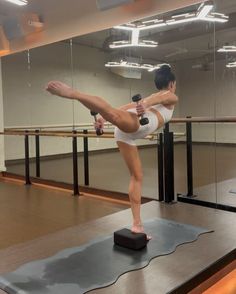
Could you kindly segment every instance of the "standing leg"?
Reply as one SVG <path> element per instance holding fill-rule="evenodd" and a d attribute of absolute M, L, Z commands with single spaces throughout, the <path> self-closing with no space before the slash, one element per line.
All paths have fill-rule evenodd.
<path fill-rule="evenodd" d="M 122 155 L 128 167 L 131 176 L 129 186 L 129 196 L 133 218 L 132 232 L 136 233 L 145 231 L 144 230 L 142 225 L 141 216 L 141 199 L 142 181 L 143 179 L 141 163 L 137 147 L 135 146 L 130 145 L 120 141 L 118 141 L 117 144 Z"/>

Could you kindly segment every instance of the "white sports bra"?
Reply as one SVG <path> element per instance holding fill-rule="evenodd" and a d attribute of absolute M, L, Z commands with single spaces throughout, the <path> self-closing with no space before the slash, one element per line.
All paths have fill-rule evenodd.
<path fill-rule="evenodd" d="M 153 108 L 159 112 L 163 118 L 164 122 L 165 123 L 169 122 L 171 119 L 173 115 L 174 107 L 171 109 L 166 108 L 163 104 L 158 104 L 151 107 L 152 108 Z"/>

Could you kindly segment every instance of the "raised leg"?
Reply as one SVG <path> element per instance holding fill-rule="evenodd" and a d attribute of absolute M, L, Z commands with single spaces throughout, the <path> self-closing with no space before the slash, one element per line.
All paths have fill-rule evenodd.
<path fill-rule="evenodd" d="M 137 115 L 126 111 L 114 108 L 102 98 L 97 96 L 87 95 L 89 94 L 82 93 L 73 89 L 67 85 L 58 81 L 53 81 L 48 83 L 46 90 L 50 92 L 51 94 L 60 96 L 66 98 L 73 99 L 77 100 L 90 110 L 97 112 L 101 114 L 103 118 L 115 125 L 120 129 L 125 132 L 133 132 L 137 131 L 139 127 L 139 123 Z"/>

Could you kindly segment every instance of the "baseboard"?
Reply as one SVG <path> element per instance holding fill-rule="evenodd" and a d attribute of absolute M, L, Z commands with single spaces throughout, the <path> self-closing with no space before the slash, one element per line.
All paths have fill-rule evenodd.
<path fill-rule="evenodd" d="M 180 194 L 177 194 L 177 200 L 180 202 L 192 204 L 202 206 L 211 208 L 216 209 L 232 212 L 236 212 L 236 207 L 234 206 L 226 205 L 218 203 L 209 202 L 204 200 L 205 201 L 195 198 L 188 197 Z"/>
<path fill-rule="evenodd" d="M 6 166 L 0 166 L 0 172 L 2 172 L 6 171 Z"/>
<path fill-rule="evenodd" d="M 114 199 L 122 201 L 127 201 L 125 202 L 129 203 L 129 197 L 127 193 L 118 192 L 106 190 L 95 188 L 88 186 L 80 185 L 79 188 L 79 192 L 82 196 L 83 193 L 93 194 L 96 198 L 100 196 L 109 199 Z M 50 180 L 42 179 L 40 178 L 30 177 L 31 184 L 34 185 L 43 185 L 44 187 L 61 190 L 62 189 L 69 191 L 73 194 L 73 184 L 72 184 Z M 11 182 L 17 181 L 23 183 L 25 182 L 25 178 L 24 176 L 6 172 L 2 172 L 2 178 L 5 179 L 13 181 Z M 141 200 L 142 204 L 155 200 L 157 199 L 155 199 L 142 196 Z"/>

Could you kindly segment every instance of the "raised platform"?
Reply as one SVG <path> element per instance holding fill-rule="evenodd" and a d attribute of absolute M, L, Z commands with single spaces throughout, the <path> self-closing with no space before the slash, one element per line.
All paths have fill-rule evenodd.
<path fill-rule="evenodd" d="M 156 258 L 144 269 L 128 273 L 121 276 L 115 284 L 106 288 L 89 292 L 98 294 L 113 293 L 111 294 L 130 293 L 130 294 L 177 293 L 181 288 L 182 293 L 186 293 L 200 283 L 210 275 L 235 258 L 236 238 L 235 230 L 236 222 L 235 213 L 223 211 L 182 203 L 170 205 L 153 201 L 142 206 L 142 210 L 143 218 L 147 220 L 155 217 L 159 217 L 197 226 L 201 226 L 214 231 L 213 233 L 201 235 L 197 241 L 187 244 L 179 246 L 173 254 Z M 30 261 L 48 257 L 63 249 L 87 243 L 92 239 L 110 234 L 114 231 L 126 226 L 130 224 L 131 218 L 131 214 L 130 210 L 125 210 L 82 225 L 70 228 L 18 245 L 0 251 L 0 274 L 15 270 L 19 266 Z M 1 294 L 5 292 L 0 291 Z"/>

